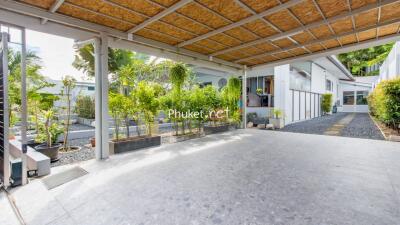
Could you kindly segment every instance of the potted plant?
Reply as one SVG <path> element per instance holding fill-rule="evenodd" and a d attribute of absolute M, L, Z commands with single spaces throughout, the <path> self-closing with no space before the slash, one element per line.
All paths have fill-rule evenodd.
<path fill-rule="evenodd" d="M 273 111 L 274 117 L 269 119 L 269 121 L 272 125 L 273 123 L 274 128 L 279 129 L 283 128 L 284 126 L 283 111 L 279 109 L 275 108 Z"/>
<path fill-rule="evenodd" d="M 259 95 L 263 94 L 263 90 L 261 88 L 257 88 L 256 91 L 257 95 Z"/>
<path fill-rule="evenodd" d="M 64 125 L 63 138 L 63 147 L 59 150 L 65 151 L 78 150 L 81 148 L 78 146 L 69 146 L 68 144 L 68 140 L 69 130 L 71 123 L 71 93 L 74 88 L 76 84 L 76 79 L 71 76 L 65 76 L 62 80 L 63 85 L 63 89 L 61 93 L 61 96 L 63 96 L 66 103 L 66 107 L 63 107 L 66 113 L 66 119 L 62 121 Z"/>
<path fill-rule="evenodd" d="M 133 101 L 130 99 L 120 94 L 115 94 L 111 95 L 110 100 L 110 111 L 118 128 L 116 128 L 116 138 L 110 141 L 110 152 L 115 153 L 120 153 L 139 149 L 149 147 L 161 145 L 161 136 L 154 134 L 153 126 L 154 122 L 154 118 L 159 108 L 159 99 L 162 89 L 155 84 L 144 81 L 140 81 L 136 89 L 135 93 L 137 100 L 137 107 L 140 111 L 144 119 L 147 133 L 146 135 L 132 137 L 120 138 L 119 132 L 118 132 L 120 121 L 124 117 L 125 109 L 124 104 L 128 101 Z M 132 102 L 128 104 L 133 104 Z"/>
<path fill-rule="evenodd" d="M 324 115 L 328 114 L 332 112 L 332 95 L 331 93 L 327 93 L 322 95 L 322 101 L 321 105 L 322 111 Z"/>
<path fill-rule="evenodd" d="M 53 121 L 54 117 L 54 110 L 43 111 L 43 117 L 39 126 L 39 132 L 35 140 L 37 142 L 42 143 L 36 146 L 35 145 L 35 150 L 42 153 L 50 158 L 51 162 L 55 162 L 59 159 L 58 155 L 59 149 L 63 144 L 57 143 L 59 136 L 63 133 L 62 128 L 58 124 Z"/>

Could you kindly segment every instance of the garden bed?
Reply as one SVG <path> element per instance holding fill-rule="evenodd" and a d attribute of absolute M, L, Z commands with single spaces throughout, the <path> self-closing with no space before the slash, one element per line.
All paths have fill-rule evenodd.
<path fill-rule="evenodd" d="M 204 134 L 207 135 L 213 134 L 230 131 L 231 130 L 236 129 L 236 125 L 228 124 L 219 124 L 213 125 L 215 124 L 211 124 L 207 125 L 204 125 L 203 130 Z"/>
<path fill-rule="evenodd" d="M 133 137 L 124 139 L 114 140 L 110 141 L 109 144 L 110 150 L 110 154 L 115 154 L 132 151 L 145 148 L 157 146 L 161 145 L 161 136 L 144 136 L 140 137 Z"/>
<path fill-rule="evenodd" d="M 383 135 L 385 139 L 389 141 L 393 141 L 400 142 L 400 133 L 394 129 L 385 125 L 385 124 L 379 121 L 378 119 L 371 115 L 371 117 L 375 123 L 378 128 L 379 128 Z"/>
<path fill-rule="evenodd" d="M 196 132 L 194 133 L 189 133 L 182 135 L 172 135 L 171 133 L 162 137 L 162 143 L 175 143 L 184 141 L 198 138 L 206 136 L 201 132 Z"/>

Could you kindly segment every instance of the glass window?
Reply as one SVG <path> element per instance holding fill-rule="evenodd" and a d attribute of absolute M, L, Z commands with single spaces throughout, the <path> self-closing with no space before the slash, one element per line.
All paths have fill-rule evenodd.
<path fill-rule="evenodd" d="M 344 91 L 343 94 L 343 105 L 354 105 L 354 91 Z"/>
<path fill-rule="evenodd" d="M 327 79 L 326 80 L 326 91 L 332 91 L 333 87 L 333 84 L 331 80 Z"/>
<path fill-rule="evenodd" d="M 299 69 L 294 67 L 292 67 L 290 73 L 290 89 L 304 91 L 311 91 L 311 74 L 304 70 Z"/>
<path fill-rule="evenodd" d="M 357 95 L 356 104 L 359 105 L 366 105 L 368 104 L 367 99 L 368 95 L 368 91 L 357 91 Z"/>
<path fill-rule="evenodd" d="M 95 87 L 93 86 L 88 86 L 88 91 L 94 91 L 95 89 Z"/>

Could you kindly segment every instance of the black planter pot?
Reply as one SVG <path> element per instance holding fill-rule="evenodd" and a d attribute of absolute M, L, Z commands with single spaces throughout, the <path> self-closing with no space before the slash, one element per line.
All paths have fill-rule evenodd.
<path fill-rule="evenodd" d="M 51 146 L 53 147 L 48 147 L 46 143 L 42 143 L 44 144 L 37 145 L 35 148 L 35 150 L 49 157 L 51 161 L 51 162 L 55 162 L 59 160 L 59 148 L 63 145 L 59 143 L 56 143 Z"/>
<path fill-rule="evenodd" d="M 218 133 L 225 132 L 230 130 L 230 125 L 228 124 L 222 124 L 214 126 L 210 125 L 205 125 L 203 129 L 205 134 L 206 135 Z"/>
<path fill-rule="evenodd" d="M 157 146 L 161 146 L 161 136 L 146 136 L 144 137 L 140 137 L 132 139 L 128 139 L 116 141 L 111 141 L 109 142 L 110 152 L 115 154 L 120 153 L 138 150 L 139 149 Z"/>

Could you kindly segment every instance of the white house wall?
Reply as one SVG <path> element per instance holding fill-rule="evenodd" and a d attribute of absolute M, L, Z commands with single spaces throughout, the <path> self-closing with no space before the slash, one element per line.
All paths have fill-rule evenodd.
<path fill-rule="evenodd" d="M 400 42 L 396 42 L 393 47 L 391 51 L 386 59 L 382 64 L 380 67 L 379 71 L 380 71 L 379 77 L 377 81 L 377 83 L 384 80 L 393 79 L 400 76 Z"/>

